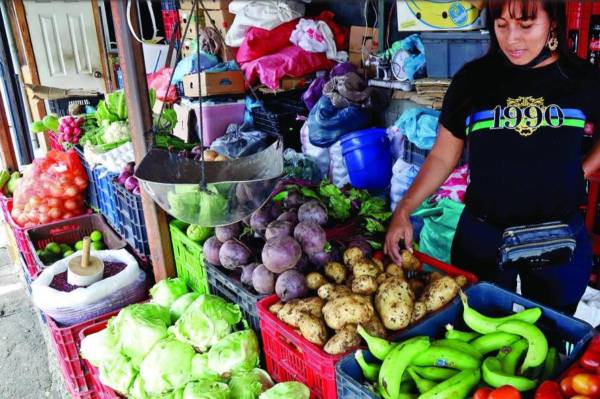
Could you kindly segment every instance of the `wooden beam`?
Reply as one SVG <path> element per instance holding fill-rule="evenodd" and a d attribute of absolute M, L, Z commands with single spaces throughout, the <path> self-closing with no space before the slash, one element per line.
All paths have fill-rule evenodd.
<path fill-rule="evenodd" d="M 102 30 L 102 22 L 99 11 L 98 0 L 91 0 L 93 15 L 96 30 L 96 34 L 100 55 L 100 59 L 102 67 L 102 77 L 104 81 L 104 93 L 108 92 L 110 87 L 112 86 L 111 80 L 111 76 L 108 70 L 108 62 L 106 50 L 104 43 L 103 35 Z"/>
<path fill-rule="evenodd" d="M 133 38 L 128 28 L 126 1 L 118 0 L 111 0 L 111 6 L 114 26 L 126 95 L 130 126 L 136 162 L 139 163 L 146 154 L 152 140 L 152 112 L 150 107 L 143 56 L 142 45 Z M 142 202 L 146 227 L 148 235 L 152 264 L 156 281 L 169 277 L 175 276 L 175 271 L 168 224 L 167 215 L 162 209 L 157 206 L 146 192 L 142 189 Z M 136 7 L 132 7 L 131 20 L 132 27 L 138 27 L 138 18 Z"/>
<path fill-rule="evenodd" d="M 9 169 L 13 171 L 18 170 L 18 162 L 14 150 L 13 143 L 8 121 L 8 116 L 3 101 L 2 95 L 0 95 L 0 153 L 3 169 Z"/>

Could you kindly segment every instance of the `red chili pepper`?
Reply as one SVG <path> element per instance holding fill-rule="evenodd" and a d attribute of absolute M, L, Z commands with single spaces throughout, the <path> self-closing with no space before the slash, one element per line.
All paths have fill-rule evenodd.
<path fill-rule="evenodd" d="M 553 381 L 545 381 L 537 388 L 534 399 L 565 399 L 561 391 L 560 386 L 557 382 Z"/>

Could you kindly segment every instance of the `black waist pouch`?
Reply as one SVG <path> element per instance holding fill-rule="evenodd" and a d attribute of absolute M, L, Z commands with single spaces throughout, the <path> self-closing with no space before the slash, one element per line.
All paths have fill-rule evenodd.
<path fill-rule="evenodd" d="M 540 224 L 516 226 L 505 229 L 502 236 L 502 244 L 499 250 L 499 265 L 503 268 L 515 267 L 529 269 L 535 269 L 569 263 L 576 246 L 574 235 L 569 225 L 561 222 L 549 222 Z"/>

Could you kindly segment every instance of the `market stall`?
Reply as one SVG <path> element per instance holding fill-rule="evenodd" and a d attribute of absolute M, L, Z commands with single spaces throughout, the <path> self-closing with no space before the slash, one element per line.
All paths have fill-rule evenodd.
<path fill-rule="evenodd" d="M 159 398 L 304 399 L 407 398 L 600 398 L 598 336 L 587 320 L 595 320 L 593 299 L 574 317 L 500 287 L 452 264 L 451 250 L 470 181 L 469 147 L 462 148 L 448 177 L 411 214 L 415 246 L 400 247 L 396 256 L 385 239 L 393 213 L 424 165 L 438 137 L 441 105 L 454 77 L 466 63 L 485 55 L 492 39 L 486 30 L 484 2 L 423 2 L 420 12 L 412 2 L 362 1 L 360 20 L 327 3 L 202 0 L 162 1 L 165 42 L 160 44 L 138 41 L 140 15 L 125 2 L 111 1 L 112 20 L 118 47 L 122 86 L 100 98 L 64 99 L 59 111 L 32 123 L 31 131 L 49 136 L 52 149 L 21 171 L 0 170 L 0 203 L 32 300 L 47 324 L 69 395 L 76 399 Z M 597 203 L 597 183 L 591 184 L 586 227 L 593 234 Z M 596 291 L 591 286 L 584 297 L 592 298 Z M 565 6 L 573 20 L 574 4 Z"/>

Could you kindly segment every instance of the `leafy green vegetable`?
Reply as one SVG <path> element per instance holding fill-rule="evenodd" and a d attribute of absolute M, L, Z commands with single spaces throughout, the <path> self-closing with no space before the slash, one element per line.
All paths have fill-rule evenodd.
<path fill-rule="evenodd" d="M 248 372 L 236 374 L 230 379 L 229 386 L 231 390 L 231 399 L 256 399 L 260 394 L 273 386 L 273 381 L 267 372 L 259 368 L 256 368 Z"/>
<path fill-rule="evenodd" d="M 322 200 L 320 196 L 313 190 L 306 187 L 301 187 L 300 190 L 301 194 L 306 197 L 311 198 L 313 198 L 319 201 L 320 202 L 322 202 Z"/>
<path fill-rule="evenodd" d="M 371 240 L 367 240 L 372 249 L 377 250 L 382 249 L 383 245 L 380 242 Z"/>
<path fill-rule="evenodd" d="M 347 220 L 350 216 L 352 205 L 352 201 L 347 197 L 344 194 L 339 188 L 327 180 L 323 180 L 319 187 L 319 193 L 324 197 L 328 199 L 328 213 L 333 219 L 340 220 Z"/>
<path fill-rule="evenodd" d="M 310 399 L 310 391 L 308 387 L 302 383 L 293 381 L 290 381 L 277 384 L 267 391 L 260 395 L 259 399 Z"/>
<path fill-rule="evenodd" d="M 368 232 L 372 234 L 381 233 L 385 232 L 386 230 L 382 223 L 377 220 L 373 218 L 366 218 L 366 225 L 365 227 L 367 231 Z"/>
<path fill-rule="evenodd" d="M 152 349 L 147 355 L 140 365 L 140 375 L 142 376 L 146 392 L 151 395 L 155 395 L 164 393 L 168 391 L 182 387 L 190 381 L 192 376 L 192 360 L 195 355 L 195 351 L 190 345 L 173 338 L 167 338 L 156 343 Z"/>
<path fill-rule="evenodd" d="M 88 335 L 81 341 L 80 352 L 83 358 L 87 359 L 90 363 L 96 367 L 100 367 L 100 365 L 106 361 L 119 357 L 118 340 L 111 322 L 109 322 L 106 328 L 94 334 Z"/>
<path fill-rule="evenodd" d="M 128 360 L 126 356 L 120 355 L 117 357 L 106 361 L 100 366 L 99 373 L 100 380 L 103 384 L 108 386 L 120 393 L 127 395 L 137 374 L 137 371 L 132 363 Z"/>
<path fill-rule="evenodd" d="M 139 365 L 155 343 L 166 337 L 168 334 L 167 328 L 170 324 L 170 315 L 168 309 L 157 304 L 149 303 L 131 305 L 123 309 L 113 320 L 114 330 L 118 340 L 121 351 L 130 358 L 134 365 Z"/>
<path fill-rule="evenodd" d="M 175 323 L 187 309 L 191 303 L 192 303 L 198 298 L 199 294 L 195 292 L 191 292 L 186 294 L 185 294 L 180 297 L 172 303 L 170 307 L 170 311 L 171 319 L 172 323 Z"/>
<path fill-rule="evenodd" d="M 221 339 L 230 334 L 234 326 L 242 320 L 242 315 L 238 306 L 230 303 L 219 297 L 204 294 L 199 296 L 197 300 L 193 302 L 170 330 L 179 339 L 192 345 L 200 351 L 204 352 L 221 340 Z"/>
<path fill-rule="evenodd" d="M 208 364 L 211 370 L 215 371 L 222 376 L 229 376 L 239 372 L 249 371 L 258 366 L 259 360 L 259 350 L 257 337 L 252 330 L 243 330 L 228 335 L 212 346 L 208 353 Z"/>
<path fill-rule="evenodd" d="M 286 199 L 288 195 L 289 192 L 287 191 L 282 191 L 272 197 L 272 201 L 276 202 L 280 202 Z"/>
<path fill-rule="evenodd" d="M 189 292 L 186 284 L 184 280 L 177 278 L 166 278 L 168 279 L 161 280 L 150 289 L 150 294 L 152 298 L 152 302 L 168 308 L 180 297 Z"/>
<path fill-rule="evenodd" d="M 200 354 L 197 353 L 192 360 L 192 380 L 199 380 L 219 382 L 223 382 L 221 376 L 211 369 L 208 364 L 208 353 L 204 353 Z"/>
<path fill-rule="evenodd" d="M 45 131 L 47 129 L 46 128 L 42 121 L 33 121 L 29 126 L 30 131 L 34 133 L 41 133 Z"/>
<path fill-rule="evenodd" d="M 54 132 L 58 132 L 59 123 L 59 119 L 57 115 L 55 114 L 47 114 L 42 120 L 42 122 L 45 128 Z"/>
<path fill-rule="evenodd" d="M 197 382 L 189 383 L 184 390 L 183 399 L 230 399 L 230 391 L 228 385 L 223 383 L 217 382 L 210 382 L 201 381 Z"/>

